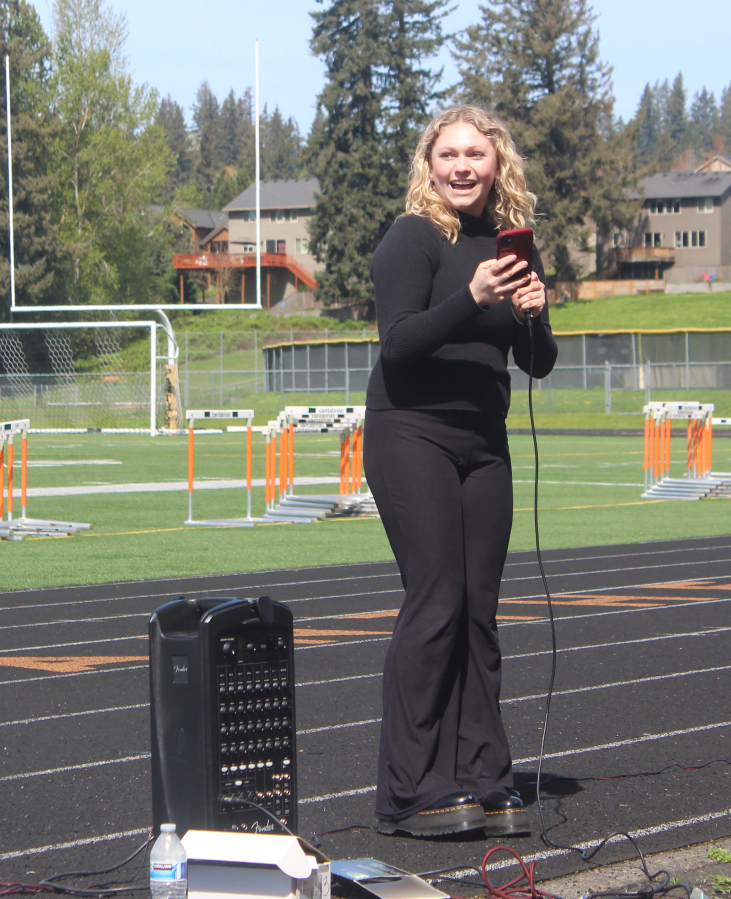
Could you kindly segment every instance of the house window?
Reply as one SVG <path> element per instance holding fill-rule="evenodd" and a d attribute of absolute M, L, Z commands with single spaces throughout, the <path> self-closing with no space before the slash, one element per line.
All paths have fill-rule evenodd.
<path fill-rule="evenodd" d="M 713 197 L 704 197 L 698 199 L 697 209 L 699 213 L 712 213 L 714 208 L 714 204 Z"/>
<path fill-rule="evenodd" d="M 662 247 L 662 233 L 658 232 L 645 232 L 644 237 L 644 246 L 647 248 L 658 247 Z"/>
<path fill-rule="evenodd" d="M 272 210 L 272 220 L 278 222 L 290 221 L 294 222 L 298 220 L 297 211 L 289 209 L 283 210 Z"/>
<path fill-rule="evenodd" d="M 255 248 L 254 244 L 243 244 L 242 251 L 244 253 L 253 253 L 255 252 Z"/>
<path fill-rule="evenodd" d="M 245 210 L 243 213 L 243 221 L 256 221 L 256 210 Z"/>
<path fill-rule="evenodd" d="M 296 238 L 296 254 L 305 254 L 309 253 L 309 243 L 307 239 L 303 238 Z"/>
<path fill-rule="evenodd" d="M 675 232 L 675 246 L 678 248 L 705 248 L 707 245 L 707 232 L 704 230 L 700 231 L 693 231 Z"/>
<path fill-rule="evenodd" d="M 272 210 L 272 215 L 271 213 L 272 220 L 277 222 L 281 222 L 285 220 L 285 215 L 284 210 Z"/>
<path fill-rule="evenodd" d="M 680 214 L 680 200 L 674 199 L 664 199 L 662 200 L 650 200 L 649 205 L 650 212 L 654 214 Z"/>

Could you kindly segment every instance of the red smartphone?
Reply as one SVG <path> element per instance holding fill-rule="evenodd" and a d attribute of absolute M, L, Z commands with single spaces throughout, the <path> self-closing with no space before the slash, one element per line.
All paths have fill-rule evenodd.
<path fill-rule="evenodd" d="M 531 228 L 520 228 L 511 230 L 499 231 L 497 238 L 497 260 L 509 255 L 515 255 L 518 261 L 526 261 L 529 267 L 521 271 L 513 280 L 518 280 L 532 273 L 533 267 L 533 232 Z"/>

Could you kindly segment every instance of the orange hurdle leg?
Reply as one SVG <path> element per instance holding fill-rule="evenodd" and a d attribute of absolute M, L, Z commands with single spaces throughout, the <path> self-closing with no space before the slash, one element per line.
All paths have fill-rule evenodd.
<path fill-rule="evenodd" d="M 8 512 L 8 521 L 11 521 L 13 517 L 13 489 L 14 467 L 14 436 L 12 432 L 8 435 L 8 474 L 7 478 L 8 482 L 7 504 Z"/>
<path fill-rule="evenodd" d="M 21 518 L 24 519 L 27 517 L 27 429 L 24 428 L 22 432 L 21 453 Z"/>
<path fill-rule="evenodd" d="M 288 442 L 289 458 L 289 475 L 288 479 L 289 485 L 289 493 L 293 495 L 294 487 L 294 429 L 293 416 L 290 415 L 288 428 L 289 434 Z"/>
<path fill-rule="evenodd" d="M 193 496 L 194 474 L 194 420 L 189 418 L 188 441 L 188 521 L 192 521 L 192 506 Z"/>

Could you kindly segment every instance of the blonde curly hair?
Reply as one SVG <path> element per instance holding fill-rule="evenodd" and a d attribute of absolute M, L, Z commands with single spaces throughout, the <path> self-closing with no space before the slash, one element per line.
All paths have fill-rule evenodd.
<path fill-rule="evenodd" d="M 489 194 L 484 215 L 498 229 L 526 227 L 533 225 L 536 196 L 527 189 L 523 162 L 505 125 L 499 118 L 476 106 L 467 105 L 447 109 L 434 119 L 425 129 L 418 143 L 411 165 L 405 207 L 407 213 L 429 218 L 452 244 L 456 242 L 460 228 L 459 216 L 438 194 L 431 180 L 431 156 L 434 143 L 445 128 L 456 123 L 469 123 L 490 140 L 497 154 L 498 168 L 494 184 Z"/>

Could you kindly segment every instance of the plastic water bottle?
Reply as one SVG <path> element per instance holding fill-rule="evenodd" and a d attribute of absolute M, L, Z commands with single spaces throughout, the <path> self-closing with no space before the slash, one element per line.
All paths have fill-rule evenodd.
<path fill-rule="evenodd" d="M 161 832 L 154 845 L 150 855 L 150 888 L 153 899 L 186 899 L 187 893 L 187 859 L 184 847 L 176 833 L 176 825 L 172 823 L 163 823 L 160 828 Z"/>

